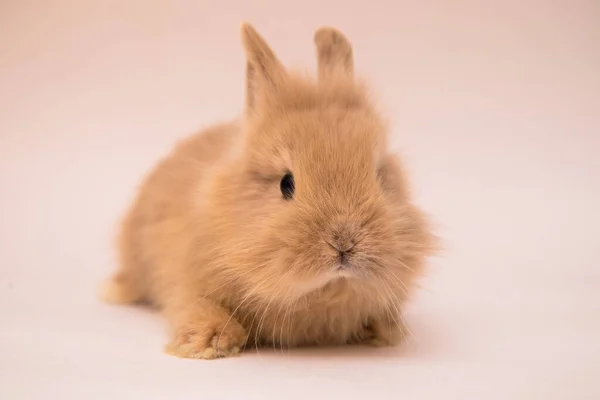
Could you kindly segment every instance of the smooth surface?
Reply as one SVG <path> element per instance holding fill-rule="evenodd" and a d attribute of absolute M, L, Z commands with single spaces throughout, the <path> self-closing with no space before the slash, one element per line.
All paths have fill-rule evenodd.
<path fill-rule="evenodd" d="M 422 399 L 600 399 L 600 5 L 594 1 L 351 1 L 347 0 L 287 2 L 273 0 L 237 1 L 31 1 L 3 0 L 0 11 L 0 399 L 234 398 L 253 399 L 361 398 Z M 242 109 L 244 60 L 237 28 L 242 20 L 253 22 L 286 64 L 314 69 L 313 30 L 326 23 L 342 29 L 354 42 L 357 71 L 370 79 L 393 126 L 395 148 L 405 155 L 420 204 L 431 213 L 447 250 L 435 261 L 407 315 L 414 337 L 401 349 L 346 349 L 250 353 L 239 358 L 205 362 L 174 359 L 161 353 L 166 339 L 163 322 L 149 311 L 100 305 L 95 296 L 99 282 L 116 268 L 112 240 L 117 222 L 143 174 L 180 138 L 210 123 L 237 116 Z"/>

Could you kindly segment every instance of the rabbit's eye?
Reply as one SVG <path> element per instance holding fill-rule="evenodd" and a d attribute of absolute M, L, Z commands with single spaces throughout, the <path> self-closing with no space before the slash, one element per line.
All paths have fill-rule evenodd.
<path fill-rule="evenodd" d="M 293 175 L 290 173 L 286 173 L 282 178 L 280 184 L 280 189 L 285 200 L 290 200 L 294 197 L 295 184 Z"/>

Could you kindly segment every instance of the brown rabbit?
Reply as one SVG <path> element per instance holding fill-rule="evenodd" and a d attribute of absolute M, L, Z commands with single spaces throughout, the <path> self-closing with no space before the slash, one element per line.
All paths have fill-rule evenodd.
<path fill-rule="evenodd" d="M 432 238 L 422 214 L 411 202 L 398 159 L 387 152 L 386 128 L 362 86 L 354 82 L 352 46 L 341 33 L 331 28 L 321 28 L 315 33 L 319 72 L 317 81 L 287 72 L 266 43 L 250 25 L 242 25 L 243 44 L 247 54 L 247 111 L 243 123 L 215 126 L 180 143 L 145 180 L 134 203 L 124 219 L 119 239 L 120 269 L 104 289 L 105 300 L 118 303 L 144 302 L 159 306 L 173 331 L 167 350 L 176 356 L 207 359 L 233 355 L 247 346 L 290 346 L 361 343 L 394 346 L 405 334 L 400 312 L 431 248 Z"/>

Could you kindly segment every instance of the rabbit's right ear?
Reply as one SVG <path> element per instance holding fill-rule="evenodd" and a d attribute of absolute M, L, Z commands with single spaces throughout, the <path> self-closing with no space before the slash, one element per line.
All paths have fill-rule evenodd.
<path fill-rule="evenodd" d="M 247 112 L 253 111 L 256 106 L 258 99 L 267 97 L 269 93 L 275 91 L 285 78 L 286 73 L 284 68 L 268 45 L 252 26 L 244 22 L 241 27 L 242 41 L 247 56 L 246 77 L 246 106 Z"/>
<path fill-rule="evenodd" d="M 345 74 L 352 78 L 354 72 L 353 53 L 351 44 L 348 40 L 342 33 L 335 29 L 330 27 L 322 27 L 315 32 L 314 39 L 317 48 L 318 70 L 319 81 L 323 81 L 330 76 L 337 73 Z"/>

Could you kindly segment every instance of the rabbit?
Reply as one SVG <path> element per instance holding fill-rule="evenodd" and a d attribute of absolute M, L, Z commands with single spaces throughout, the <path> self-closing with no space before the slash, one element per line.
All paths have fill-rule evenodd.
<path fill-rule="evenodd" d="M 159 309 L 169 325 L 170 340 L 165 349 L 168 354 L 186 358 L 212 359 L 236 355 L 247 348 L 264 346 L 283 347 L 359 344 L 394 346 L 408 333 L 401 312 L 433 248 L 434 239 L 424 212 L 412 203 L 401 161 L 388 151 L 386 124 L 372 103 L 364 85 L 354 77 L 353 50 L 347 38 L 335 28 L 322 27 L 314 35 L 318 61 L 317 78 L 287 71 L 253 26 L 242 23 L 241 36 L 247 58 L 245 114 L 239 121 L 214 126 L 181 142 L 147 177 L 123 220 L 118 239 L 119 269 L 103 288 L 104 301 L 120 304 L 146 303 Z"/>

